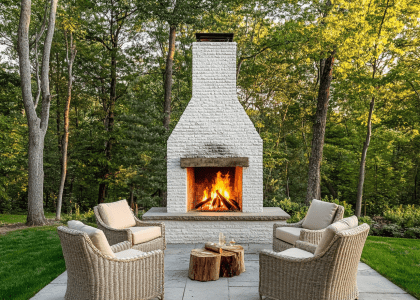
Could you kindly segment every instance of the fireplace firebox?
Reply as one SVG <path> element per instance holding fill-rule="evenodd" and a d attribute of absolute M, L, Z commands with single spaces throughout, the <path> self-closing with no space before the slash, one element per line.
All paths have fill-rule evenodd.
<path fill-rule="evenodd" d="M 242 211 L 242 167 L 236 166 L 238 167 L 191 167 L 187 168 L 187 190 L 188 211 L 196 210 L 201 211 L 226 212 L 227 211 Z"/>

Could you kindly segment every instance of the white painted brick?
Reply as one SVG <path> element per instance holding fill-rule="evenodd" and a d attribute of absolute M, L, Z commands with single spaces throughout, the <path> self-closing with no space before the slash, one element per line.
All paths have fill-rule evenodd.
<path fill-rule="evenodd" d="M 249 167 L 243 169 L 243 193 L 242 198 L 243 212 L 263 212 L 263 142 L 245 111 L 237 99 L 236 90 L 236 43 L 216 42 L 198 42 L 193 44 L 193 96 L 168 140 L 167 147 L 167 213 L 178 212 L 187 212 L 187 180 L 186 169 L 180 168 L 180 157 L 249 157 Z M 223 154 L 218 153 L 215 149 L 221 147 L 225 150 Z"/>
<path fill-rule="evenodd" d="M 233 237 L 237 243 L 254 243 L 271 244 L 273 236 L 273 224 L 283 222 L 285 221 L 199 221 L 180 221 L 164 220 L 165 226 L 165 239 L 168 244 L 177 243 L 193 243 L 218 242 L 219 232 L 223 232 L 230 241 Z"/>

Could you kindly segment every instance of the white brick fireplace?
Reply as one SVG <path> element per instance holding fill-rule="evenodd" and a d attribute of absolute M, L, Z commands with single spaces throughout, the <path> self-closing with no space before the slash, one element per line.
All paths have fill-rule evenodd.
<path fill-rule="evenodd" d="M 192 72 L 193 92 L 192 98 L 168 140 L 167 147 L 167 211 L 171 213 L 180 212 L 187 212 L 187 172 L 185 168 L 181 168 L 180 162 L 181 158 L 201 158 L 244 157 L 249 158 L 249 167 L 243 168 L 242 212 L 262 212 L 263 208 L 263 144 L 262 140 L 238 99 L 236 92 L 236 42 L 195 42 L 192 47 L 193 57 L 193 68 Z"/>
<path fill-rule="evenodd" d="M 209 42 L 195 42 L 192 47 L 193 59 L 193 68 L 192 73 L 193 91 L 192 98 L 167 142 L 167 208 L 153 208 L 143 216 L 143 220 L 159 220 L 164 221 L 167 229 L 167 242 L 188 243 L 204 242 L 216 238 L 219 231 L 223 231 L 240 242 L 271 242 L 272 223 L 287 219 L 288 215 L 278 208 L 263 208 L 263 141 L 237 98 L 236 87 L 236 42 L 212 42 L 212 37 Z M 199 212 L 190 210 L 194 205 L 187 200 L 194 197 L 189 177 L 194 171 L 194 167 L 229 167 L 233 170 L 240 171 L 236 177 L 242 179 L 235 184 L 241 184 L 237 197 L 240 201 L 240 211 L 230 212 Z"/>

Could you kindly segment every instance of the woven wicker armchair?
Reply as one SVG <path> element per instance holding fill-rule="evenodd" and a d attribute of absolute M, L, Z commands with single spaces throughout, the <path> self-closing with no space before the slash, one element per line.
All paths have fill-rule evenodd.
<path fill-rule="evenodd" d="M 294 300 L 309 299 L 332 300 L 350 300 L 357 299 L 359 295 L 356 282 L 356 278 L 359 260 L 370 228 L 368 224 L 361 224 L 363 225 L 337 233 L 324 251 L 315 256 L 309 252 L 315 251 L 316 247 L 306 242 L 299 241 L 295 244 L 302 253 L 307 253 L 306 257 L 294 257 L 272 251 L 264 250 L 259 254 L 259 288 L 260 300 L 264 296 L 279 300 Z"/>
<path fill-rule="evenodd" d="M 294 247 L 294 244 L 289 243 L 280 239 L 276 237 L 276 231 L 278 227 L 288 227 L 301 228 L 298 240 L 305 241 L 315 245 L 317 245 L 321 239 L 325 229 L 315 230 L 311 230 L 303 228 L 302 225 L 305 220 L 305 218 L 300 221 L 296 223 L 275 223 L 273 226 L 273 251 L 278 252 Z M 338 205 L 332 224 L 343 219 L 344 211 L 344 207 L 339 205 Z"/>
<path fill-rule="evenodd" d="M 133 239 L 132 232 L 129 228 L 119 229 L 113 228 L 107 225 L 103 220 L 99 211 L 98 206 L 94 206 L 94 212 L 98 229 L 101 229 L 104 233 L 110 245 L 114 245 L 125 241 L 129 241 L 134 249 L 146 252 L 160 249 L 161 250 L 166 250 L 165 231 L 165 227 L 164 223 L 158 222 L 145 222 L 140 220 L 133 214 L 137 228 L 138 227 L 157 226 L 161 228 L 161 236 L 150 241 L 145 242 L 138 244 L 133 245 Z"/>
<path fill-rule="evenodd" d="M 157 297 L 164 300 L 164 251 L 158 250 L 138 255 L 139 252 L 133 256 L 125 258 L 112 257 L 104 254 L 96 248 L 90 239 L 87 233 L 62 226 L 57 228 L 60 239 L 68 275 L 67 284 L 67 288 L 65 296 L 65 300 L 101 300 L 105 299 L 112 300 L 130 300 L 151 299 Z M 112 252 L 117 253 L 131 248 L 131 244 L 128 241 L 111 246 Z"/>

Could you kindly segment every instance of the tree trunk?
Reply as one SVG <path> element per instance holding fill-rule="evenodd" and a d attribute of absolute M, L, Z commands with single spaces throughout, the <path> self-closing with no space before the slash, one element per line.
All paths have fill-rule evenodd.
<path fill-rule="evenodd" d="M 164 99 L 164 117 L 163 124 L 167 131 L 169 129 L 171 109 L 171 100 L 172 78 L 173 63 L 175 50 L 176 26 L 177 25 L 170 25 L 169 42 L 169 46 L 167 58 L 166 63 L 165 80 L 164 87 L 165 92 Z"/>
<path fill-rule="evenodd" d="M 107 115 L 106 115 L 104 124 L 106 132 L 112 132 L 114 124 L 114 114 L 115 104 L 117 96 L 116 90 L 117 80 L 117 62 L 118 40 L 118 36 L 114 35 L 113 46 L 111 50 L 111 73 L 110 92 L 110 96 L 109 103 L 107 109 Z M 103 181 L 99 187 L 98 204 L 103 203 L 105 199 L 107 187 L 107 183 L 104 181 L 109 175 L 111 171 L 108 164 L 107 164 L 104 169 L 101 177 Z M 110 161 L 112 156 L 113 137 L 110 137 L 108 141 L 105 144 L 105 156 L 108 161 Z"/>
<path fill-rule="evenodd" d="M 57 0 L 51 0 L 48 27 L 45 39 L 42 59 L 41 80 L 42 101 L 41 118 L 37 116 L 32 96 L 31 83 L 30 47 L 28 34 L 29 30 L 31 13 L 31 0 L 21 0 L 21 10 L 18 33 L 18 46 L 19 66 L 21 81 L 22 97 L 26 114 L 29 132 L 28 163 L 28 206 L 27 225 L 43 225 L 47 222 L 44 215 L 43 200 L 43 182 L 44 178 L 43 163 L 44 138 L 48 127 L 49 113 L 51 98 L 49 86 L 49 63 L 51 46 L 54 30 L 57 5 Z"/>
<path fill-rule="evenodd" d="M 366 139 L 363 146 L 359 171 L 359 180 L 357 189 L 356 206 L 356 212 L 355 212 L 357 217 L 360 217 L 361 213 L 362 200 L 363 194 L 363 188 L 365 176 L 365 167 L 367 151 L 370 143 L 371 133 L 371 120 L 374 108 L 375 101 L 375 97 L 373 96 L 370 103 L 370 107 L 368 119 Z"/>
<path fill-rule="evenodd" d="M 329 102 L 330 88 L 332 77 L 335 49 L 328 58 L 321 60 L 321 75 L 317 103 L 317 108 L 315 121 L 313 127 L 313 134 L 311 154 L 309 162 L 307 193 L 305 202 L 308 206 L 311 200 L 321 198 L 320 187 L 320 170 L 322 159 L 327 115 Z"/>
<path fill-rule="evenodd" d="M 69 125 L 69 116 L 71 99 L 72 83 L 72 70 L 73 64 L 77 51 L 73 45 L 73 40 L 72 33 L 70 33 L 70 58 L 69 55 L 69 46 L 67 42 L 67 35 L 66 38 L 66 48 L 68 68 L 68 95 L 67 100 L 65 105 L 64 118 L 64 133 L 62 141 L 62 167 L 61 180 L 59 190 L 56 215 L 56 220 L 61 220 L 61 212 L 63 192 L 66 179 L 67 171 L 67 151 L 68 147 Z"/>

